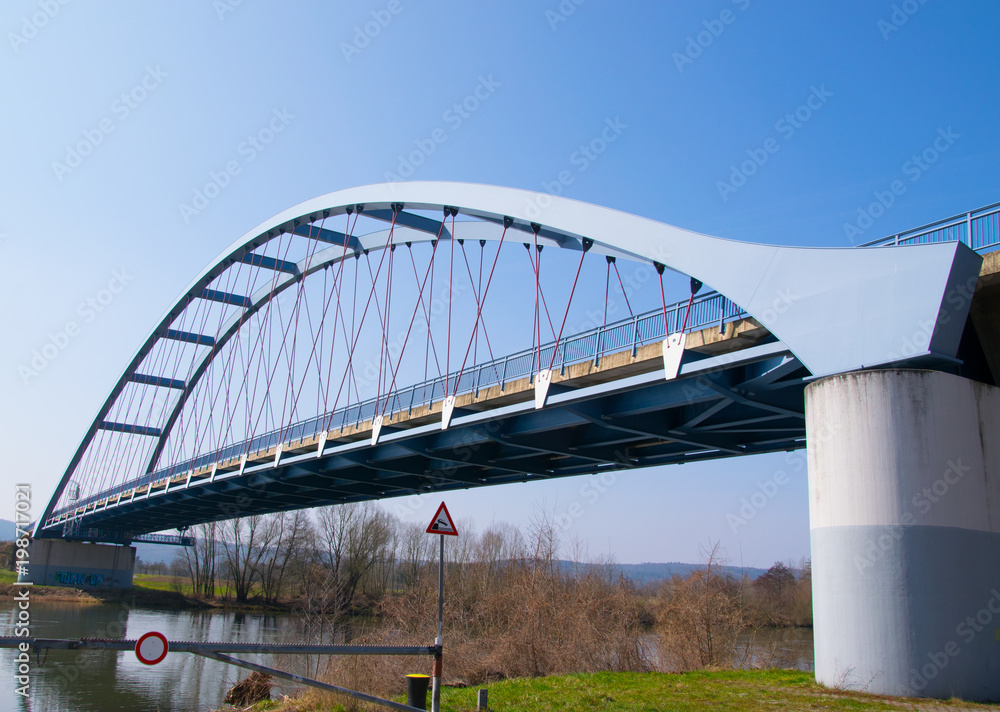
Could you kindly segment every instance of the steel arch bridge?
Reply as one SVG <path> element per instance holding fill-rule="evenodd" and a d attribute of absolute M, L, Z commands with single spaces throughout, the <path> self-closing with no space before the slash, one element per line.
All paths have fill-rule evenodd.
<path fill-rule="evenodd" d="M 744 243 L 699 234 L 610 209 L 539 193 L 474 184 L 430 182 L 372 185 L 331 193 L 289 209 L 243 235 L 197 276 L 154 327 L 99 409 L 35 527 L 35 536 L 128 542 L 141 534 L 254 513 L 800 448 L 806 443 L 802 391 L 807 380 L 830 374 L 899 363 L 951 370 L 961 369 L 969 305 L 982 258 L 975 252 L 994 246 L 998 211 L 990 209 L 893 242 L 892 249 L 800 248 Z M 682 287 L 682 300 L 666 299 Z"/>

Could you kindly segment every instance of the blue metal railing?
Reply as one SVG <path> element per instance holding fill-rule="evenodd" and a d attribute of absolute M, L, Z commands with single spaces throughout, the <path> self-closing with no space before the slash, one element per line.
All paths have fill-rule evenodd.
<path fill-rule="evenodd" d="M 977 252 L 985 252 L 1000 245 L 1000 203 L 995 203 L 976 210 L 941 220 L 906 231 L 861 244 L 859 247 L 873 247 L 896 246 L 957 241 L 961 242 Z"/>
<path fill-rule="evenodd" d="M 385 403 L 384 395 L 297 423 L 139 477 L 55 511 L 46 526 L 57 517 L 134 488 L 165 482 L 177 474 L 210 466 L 215 463 L 268 450 L 280 444 L 289 444 L 334 429 L 372 419 Z M 631 346 L 633 354 L 639 345 L 664 338 L 662 310 L 658 309 L 564 339 L 557 348 L 552 342 L 541 349 L 541 367 L 547 367 L 550 361 L 559 368 L 593 359 L 596 363 L 605 355 L 622 351 Z M 859 245 L 863 248 L 900 246 L 955 241 L 960 241 L 978 252 L 986 252 L 1000 246 L 1000 202 Z M 473 367 L 454 382 L 457 372 L 448 376 L 449 392 L 455 395 L 465 394 L 533 375 L 539 368 L 537 351 L 527 350 Z M 720 326 L 748 316 L 744 310 L 715 291 L 694 299 L 686 331 L 698 330 L 714 325 Z M 445 378 L 440 377 L 391 393 L 385 412 L 387 416 L 429 405 L 444 398 Z M 684 299 L 666 307 L 669 333 L 679 330 L 687 303 Z"/>
<path fill-rule="evenodd" d="M 178 474 L 201 469 L 229 460 L 266 451 L 280 444 L 288 445 L 324 432 L 367 421 L 383 411 L 386 417 L 402 412 L 432 405 L 445 397 L 445 380 L 443 376 L 390 393 L 388 405 L 384 395 L 346 406 L 202 455 L 133 479 L 54 511 L 46 526 L 59 516 L 88 506 L 103 499 L 146 485 L 160 485 Z M 663 308 L 660 308 L 565 338 L 557 345 L 553 342 L 544 345 L 539 353 L 534 349 L 528 349 L 475 366 L 461 373 L 454 372 L 447 377 L 449 395 L 463 395 L 496 386 L 504 387 L 508 382 L 535 375 L 541 367 L 563 370 L 567 366 L 588 361 L 598 364 L 603 356 L 629 349 L 635 354 L 639 346 L 662 340 L 665 336 Z M 745 311 L 717 292 L 709 292 L 693 300 L 685 331 L 690 332 L 713 326 L 723 329 L 725 324 L 747 317 Z M 666 321 L 670 333 L 680 331 L 689 301 L 683 300 L 667 306 Z"/>

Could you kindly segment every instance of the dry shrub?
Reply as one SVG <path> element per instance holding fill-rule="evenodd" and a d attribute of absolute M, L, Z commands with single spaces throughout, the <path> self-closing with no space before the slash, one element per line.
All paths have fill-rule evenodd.
<path fill-rule="evenodd" d="M 670 673 L 710 667 L 740 667 L 745 663 L 754 639 L 753 632 L 754 625 L 749 610 L 744 581 L 739 581 L 721 569 L 720 550 L 717 544 L 708 555 L 708 562 L 705 568 L 691 573 L 687 578 L 675 577 L 660 588 L 656 613 L 659 668 Z"/>
<path fill-rule="evenodd" d="M 471 685 L 494 679 L 578 672 L 645 670 L 642 652 L 643 604 L 627 580 L 613 577 L 600 568 L 588 567 L 582 572 L 567 571 L 556 558 L 551 529 L 541 531 L 534 539 L 536 546 L 526 548 L 518 534 L 509 528 L 494 528 L 484 533 L 466 555 L 468 560 L 455 562 L 448 570 L 446 589 L 444 670 L 447 679 Z M 434 602 L 436 598 L 434 576 L 425 576 L 414 590 L 384 600 L 381 615 L 392 630 L 412 640 L 432 640 L 436 634 Z"/>
<path fill-rule="evenodd" d="M 611 576 L 606 568 L 587 567 L 582 571 L 570 571 L 554 557 L 556 549 L 550 531 L 533 540 L 542 546 L 526 546 L 517 531 L 503 526 L 492 528 L 477 538 L 463 530 L 464 541 L 449 542 L 449 561 L 446 571 L 443 671 L 445 683 L 473 685 L 504 678 L 580 672 L 648 670 L 642 648 L 645 605 L 627 580 Z M 353 643 L 405 645 L 430 645 L 437 635 L 437 565 L 425 565 L 407 590 L 387 596 L 380 605 L 381 627 Z M 324 679 L 341 686 L 385 697 L 404 694 L 407 673 L 430 673 L 431 657 L 344 656 L 332 658 Z M 353 708 L 344 696 L 331 696 L 339 702 Z"/>
<path fill-rule="evenodd" d="M 224 702 L 237 707 L 247 707 L 261 701 L 269 699 L 272 685 L 271 676 L 255 670 L 249 676 L 232 687 L 225 697 Z"/>

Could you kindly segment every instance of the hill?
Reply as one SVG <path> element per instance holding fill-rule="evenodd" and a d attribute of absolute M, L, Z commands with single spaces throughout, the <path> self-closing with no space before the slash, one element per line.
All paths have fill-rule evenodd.
<path fill-rule="evenodd" d="M 13 541 L 16 537 L 16 526 L 14 522 L 9 520 L 0 519 L 0 541 Z"/>
<path fill-rule="evenodd" d="M 675 575 L 686 577 L 692 572 L 704 568 L 703 564 L 694 564 L 677 562 L 657 563 L 625 564 L 592 564 L 562 561 L 560 563 L 564 570 L 587 572 L 594 569 L 610 569 L 610 573 L 615 577 L 623 576 L 638 586 L 642 586 L 671 578 Z M 750 567 L 722 566 L 720 569 L 738 579 L 745 575 L 751 579 L 755 579 L 766 571 L 765 569 Z"/>

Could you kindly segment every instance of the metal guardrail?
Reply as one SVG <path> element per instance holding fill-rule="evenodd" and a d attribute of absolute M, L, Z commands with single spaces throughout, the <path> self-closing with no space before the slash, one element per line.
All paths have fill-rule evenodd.
<path fill-rule="evenodd" d="M 280 444 L 290 444 L 326 431 L 364 422 L 385 411 L 386 416 L 431 405 L 444 399 L 447 380 L 449 395 L 478 394 L 480 390 L 495 386 L 504 387 L 508 382 L 532 376 L 551 362 L 557 369 L 588 361 L 598 364 L 604 356 L 630 349 L 634 355 L 640 345 L 665 339 L 664 310 L 660 308 L 565 338 L 557 345 L 551 342 L 538 349 L 528 349 L 475 366 L 461 373 L 456 372 L 395 391 L 387 396 L 383 395 L 343 407 L 211 452 L 133 479 L 53 512 L 45 527 L 53 526 L 62 515 L 80 510 L 102 500 L 136 488 L 161 485 L 176 475 L 200 469 L 247 455 L 265 452 Z M 717 325 L 722 332 L 726 324 L 746 317 L 747 313 L 721 294 L 710 292 L 694 299 L 687 320 L 687 333 Z M 684 321 L 688 299 L 666 306 L 666 324 L 670 334 L 679 331 Z"/>
<path fill-rule="evenodd" d="M 168 646 L 169 652 L 187 652 L 339 694 L 347 695 L 355 699 L 404 712 L 425 712 L 423 708 L 415 707 L 309 678 L 249 661 L 236 659 L 222 652 L 289 654 L 365 655 L 432 655 L 439 661 L 442 646 L 298 645 L 225 643 L 220 642 L 169 641 Z M 99 650 L 122 651 L 136 650 L 138 640 L 85 638 L 70 639 L 31 638 L 3 636 L 0 640 L 0 648 L 13 648 L 19 650 L 23 656 L 30 650 L 37 655 L 42 650 Z"/>
<path fill-rule="evenodd" d="M 261 654 L 314 654 L 337 655 L 399 655 L 403 656 L 436 655 L 438 646 L 339 645 L 246 643 L 224 642 L 181 641 L 170 640 L 169 647 L 170 652 L 231 652 Z M 0 636 L 0 648 L 16 648 L 23 643 L 33 650 L 53 649 L 62 650 L 97 650 L 130 651 L 135 650 L 137 639 L 90 638 L 72 639 L 44 638 L 30 638 L 11 636 Z"/>
<path fill-rule="evenodd" d="M 883 247 L 958 241 L 979 252 L 987 251 L 1000 245 L 1000 203 L 995 203 L 979 209 L 947 218 L 899 233 L 861 244 L 858 247 Z"/>
<path fill-rule="evenodd" d="M 178 474 L 242 456 L 262 452 L 283 443 L 291 443 L 327 430 L 372 419 L 385 403 L 386 396 L 380 396 L 296 423 L 137 478 L 53 512 L 45 527 L 52 526 L 59 517 L 134 488 L 159 484 Z M 555 349 L 554 365 L 560 368 L 592 359 L 597 364 L 602 356 L 620 351 L 630 345 L 634 353 L 639 344 L 665 338 L 661 308 L 564 339 L 557 348 L 551 342 L 541 349 L 541 364 L 547 366 Z M 1000 246 L 1000 202 L 858 245 L 862 248 L 889 247 L 958 241 L 978 252 L 986 252 Z M 476 366 L 461 374 L 450 374 L 446 383 L 455 386 L 448 391 L 455 395 L 474 392 L 531 375 L 539 369 L 536 350 L 525 350 L 515 354 Z M 722 329 L 725 324 L 747 316 L 746 312 L 719 293 L 712 292 L 695 299 L 689 317 L 687 331 L 699 330 L 716 324 Z M 444 398 L 446 379 L 441 376 L 390 394 L 386 415 L 429 405 Z M 667 321 L 671 334 L 679 329 L 687 301 L 683 300 L 667 307 Z"/>

